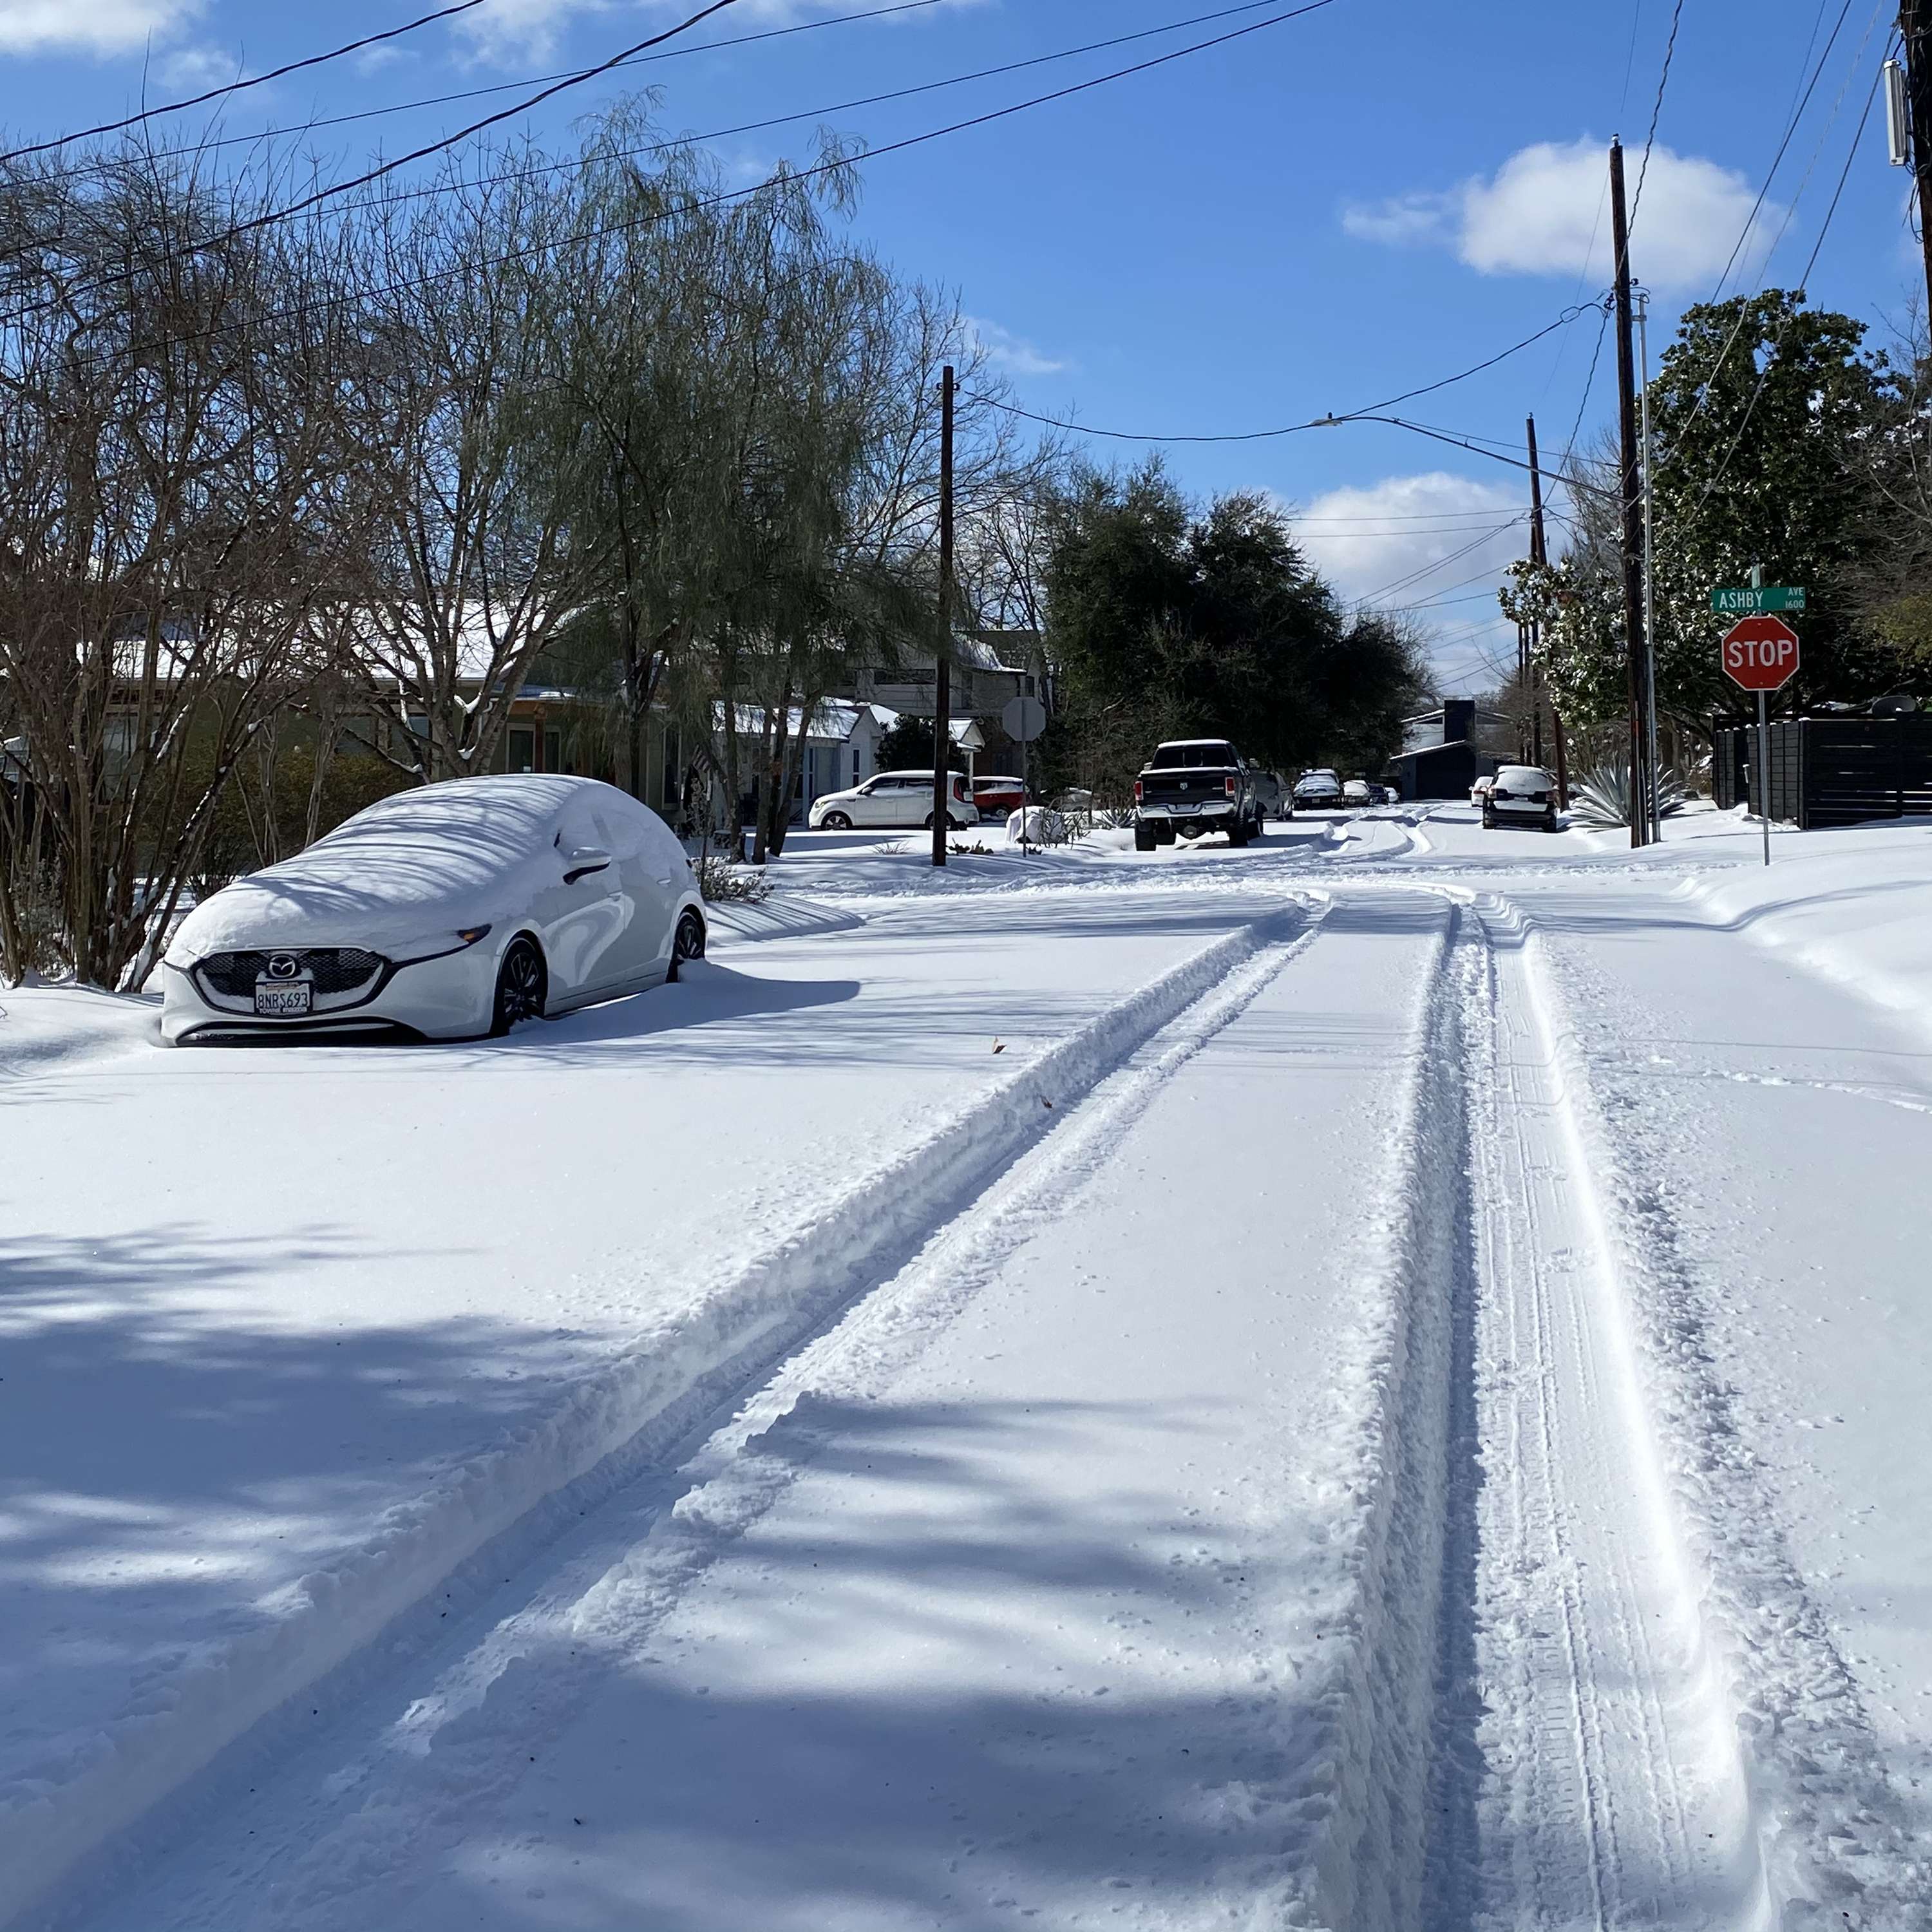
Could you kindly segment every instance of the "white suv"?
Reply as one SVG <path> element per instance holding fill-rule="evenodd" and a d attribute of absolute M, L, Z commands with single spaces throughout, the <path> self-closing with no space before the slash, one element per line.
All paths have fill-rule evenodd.
<path fill-rule="evenodd" d="M 1558 821 L 1556 782 L 1546 770 L 1507 764 L 1499 768 L 1481 801 L 1484 827 L 1493 830 L 1503 819 L 1539 824 L 1546 831 L 1556 831 Z"/>
<path fill-rule="evenodd" d="M 814 801 L 807 817 L 810 828 L 841 830 L 858 827 L 928 827 L 932 823 L 934 773 L 928 770 L 884 772 L 850 790 L 824 796 Z M 952 826 L 963 829 L 978 824 L 978 809 L 964 774 L 951 773 L 946 814 Z"/>

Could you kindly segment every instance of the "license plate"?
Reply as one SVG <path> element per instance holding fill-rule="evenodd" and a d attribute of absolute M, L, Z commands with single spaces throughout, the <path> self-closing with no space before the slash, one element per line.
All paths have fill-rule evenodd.
<path fill-rule="evenodd" d="M 307 1016 L 311 1011 L 311 987 L 306 982 L 288 984 L 257 984 L 255 991 L 255 1011 L 257 1016 L 272 1017 Z"/>
<path fill-rule="evenodd" d="M 1198 804 L 1190 802 L 1186 803 L 1172 802 L 1166 808 L 1170 813 L 1178 815 L 1197 814 L 1201 808 Z"/>

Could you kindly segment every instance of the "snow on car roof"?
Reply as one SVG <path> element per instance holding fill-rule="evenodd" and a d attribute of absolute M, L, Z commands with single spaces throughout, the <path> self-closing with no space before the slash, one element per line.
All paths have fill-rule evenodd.
<path fill-rule="evenodd" d="M 226 946 L 347 944 L 383 948 L 412 944 L 427 935 L 511 916 L 528 896 L 513 881 L 548 854 L 560 814 L 574 800 L 618 800 L 635 812 L 644 809 L 599 782 L 560 775 L 518 774 L 449 781 L 394 794 L 358 814 L 296 856 L 237 880 L 195 908 L 176 935 L 182 951 L 200 955 Z"/>
<path fill-rule="evenodd" d="M 1496 776 L 1498 779 L 1516 774 L 1527 775 L 1549 783 L 1554 783 L 1546 768 L 1514 764 L 1506 764 L 1499 766 Z"/>

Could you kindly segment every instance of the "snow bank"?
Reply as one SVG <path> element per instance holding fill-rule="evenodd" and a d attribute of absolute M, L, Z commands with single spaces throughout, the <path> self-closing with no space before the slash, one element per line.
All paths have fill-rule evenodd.
<path fill-rule="evenodd" d="M 1076 1100 L 1264 943 L 1259 928 L 1246 925 L 1208 945 L 1040 1054 L 891 1160 L 821 1196 L 804 1221 L 749 1262 L 718 1268 L 631 1339 L 620 1355 L 560 1391 L 553 1408 L 485 1450 L 454 1459 L 432 1488 L 383 1512 L 364 1540 L 319 1566 L 263 1605 L 269 1621 L 236 1638 L 210 1645 L 149 1687 L 136 1707 L 75 1745 L 57 1767 L 0 1793 L 0 1919 L 13 1916 L 284 1701 L 358 1651 L 472 1555 L 593 1471 L 606 1483 L 646 1464 L 700 1412 L 773 1363 L 902 1260 L 1036 1140 Z"/>
<path fill-rule="evenodd" d="M 710 936 L 740 943 L 779 938 L 792 938 L 853 929 L 865 923 L 862 916 L 851 910 L 823 904 L 801 894 L 776 894 L 761 901 L 722 901 L 706 904 L 705 916 Z"/>
<path fill-rule="evenodd" d="M 112 993 L 70 984 L 0 989 L 0 1078 L 42 1074 L 57 1063 L 139 1051 L 146 1047 L 158 1048 L 160 1002 L 158 995 Z"/>
<path fill-rule="evenodd" d="M 1750 1810 L 1749 1828 L 1766 1894 L 1762 1922 L 1784 1932 L 1820 1932 L 1851 1923 L 1896 1932 L 1932 1923 L 1932 1876 L 1894 1795 L 1853 1675 L 1786 1546 L 1761 1463 L 1740 1432 L 1735 1391 L 1711 1331 L 1723 1316 L 1710 1305 L 1672 1215 L 1670 1180 L 1648 1159 L 1630 1159 L 1628 1117 L 1610 1112 L 1594 1089 L 1584 1035 L 1532 918 L 1522 953 L 1540 1027 L 1560 1077 L 1563 1106 L 1596 1189 L 1614 1264 L 1615 1315 L 1624 1328 L 1675 1532 L 1708 1646 L 1714 1698 L 1732 1723 Z M 1795 865 L 1784 868 L 1781 891 L 1757 879 L 1689 889 L 1698 896 L 1726 898 L 1742 924 L 1755 911 L 1806 934 L 1805 946 L 1865 991 L 1869 980 L 1846 969 L 1859 956 L 1828 941 L 1828 894 L 1807 901 L 1793 892 Z M 1872 932 L 1903 924 L 1890 954 L 1905 957 L 1924 940 L 1924 910 L 1870 922 Z M 1898 896 L 1932 908 L 1932 892 L 1920 883 Z M 1832 858 L 1824 877 L 1846 884 L 1842 858 Z M 1850 886 L 1842 904 L 1862 903 L 1870 886 Z"/>
<path fill-rule="evenodd" d="M 1804 842 L 1780 841 L 1771 867 L 1749 866 L 1687 882 L 1684 893 L 1718 920 L 1821 977 L 1848 988 L 1932 1034 L 1932 824 L 1920 820 L 1800 835 Z"/>

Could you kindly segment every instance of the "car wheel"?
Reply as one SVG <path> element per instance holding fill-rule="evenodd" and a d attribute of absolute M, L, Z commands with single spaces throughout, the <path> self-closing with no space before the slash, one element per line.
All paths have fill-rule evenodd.
<path fill-rule="evenodd" d="M 1139 852 L 1151 852 L 1156 849 L 1158 842 L 1154 828 L 1150 825 L 1136 824 L 1134 828 L 1135 849 Z"/>
<path fill-rule="evenodd" d="M 504 1037 L 518 1024 L 543 1016 L 547 996 L 547 971 L 542 956 L 533 940 L 520 934 L 507 949 L 500 966 L 493 1004 L 490 1034 L 491 1037 Z"/>
<path fill-rule="evenodd" d="M 1481 823 L 1484 830 L 1496 830 L 1497 823 L 1495 815 L 1492 811 L 1485 806 L 1482 813 Z"/>
<path fill-rule="evenodd" d="M 821 828 L 842 831 L 851 829 L 853 823 L 848 814 L 842 812 L 835 811 L 825 814 L 820 822 Z"/>
<path fill-rule="evenodd" d="M 675 932 L 671 958 L 666 976 L 668 984 L 678 981 L 682 964 L 704 958 L 706 937 L 704 920 L 694 909 L 687 908 L 679 918 Z"/>

